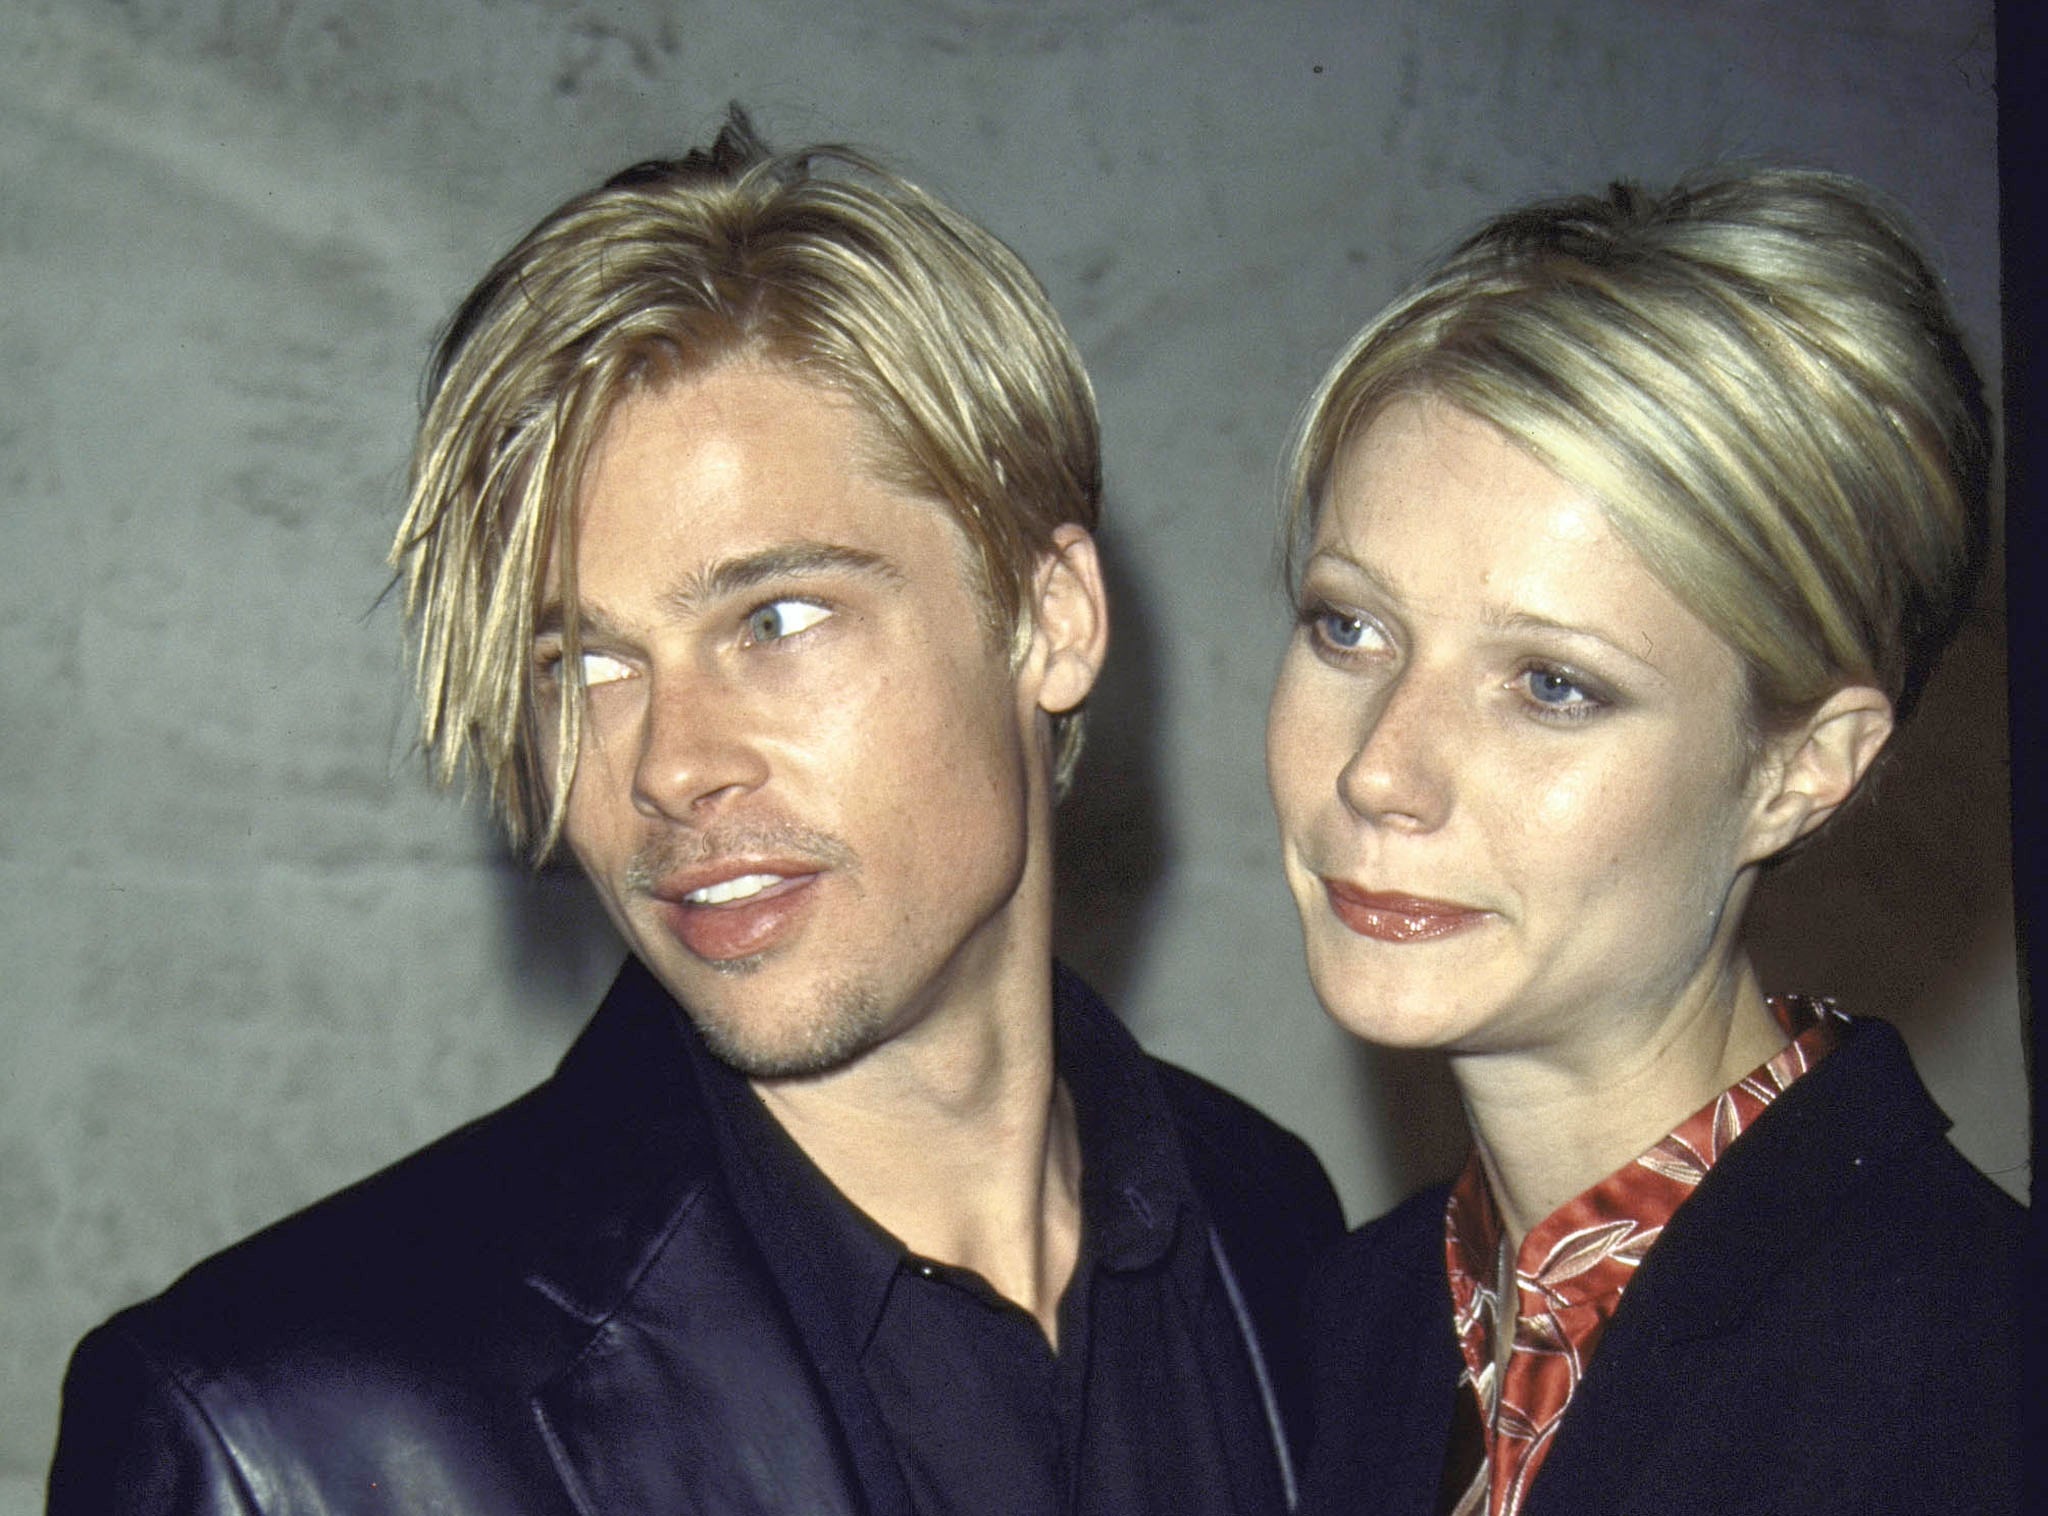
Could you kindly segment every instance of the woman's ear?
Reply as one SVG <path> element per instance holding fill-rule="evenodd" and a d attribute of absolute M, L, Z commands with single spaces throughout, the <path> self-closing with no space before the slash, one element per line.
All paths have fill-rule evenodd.
<path fill-rule="evenodd" d="M 1108 644 L 1108 606 L 1096 544 L 1087 529 L 1069 522 L 1054 529 L 1051 547 L 1042 555 L 1035 575 L 1030 613 L 1031 641 L 1025 662 L 1029 675 L 1035 680 L 1034 699 L 1038 709 L 1055 716 L 1077 708 L 1090 692 L 1103 666 Z"/>
<path fill-rule="evenodd" d="M 1839 688 L 1793 728 L 1771 739 L 1759 767 L 1757 796 L 1748 831 L 1744 862 L 1761 862 L 1815 830 L 1849 800 L 1887 742 L 1895 726 L 1891 702 L 1882 691 L 1864 684 Z"/>

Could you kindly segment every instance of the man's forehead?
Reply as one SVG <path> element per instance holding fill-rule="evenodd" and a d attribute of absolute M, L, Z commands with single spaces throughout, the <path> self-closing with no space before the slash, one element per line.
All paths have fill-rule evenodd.
<path fill-rule="evenodd" d="M 853 398 L 784 367 L 741 362 L 638 389 L 621 399 L 593 449 L 566 519 L 556 519 L 553 548 L 536 587 L 541 633 L 560 628 L 564 559 L 583 622 L 608 603 L 630 599 L 637 619 L 687 616 L 710 601 L 766 584 L 835 575 L 937 586 L 941 568 L 988 608 L 990 571 L 976 533 L 929 479 L 910 479 Z"/>

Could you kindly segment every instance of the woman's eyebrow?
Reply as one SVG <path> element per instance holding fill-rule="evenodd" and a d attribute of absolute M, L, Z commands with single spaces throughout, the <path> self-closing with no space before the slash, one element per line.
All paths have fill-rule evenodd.
<path fill-rule="evenodd" d="M 1658 677 L 1664 677 L 1663 670 L 1650 660 L 1646 652 L 1638 652 L 1626 646 L 1615 637 L 1592 627 L 1557 620 L 1534 612 L 1501 606 L 1490 606 L 1483 613 L 1484 624 L 1491 630 L 1503 633 L 1542 632 L 1570 639 L 1596 642 Z"/>
<path fill-rule="evenodd" d="M 1304 566 L 1304 574 L 1319 563 L 1328 563 L 1365 580 L 1375 591 L 1397 603 L 1404 599 L 1398 585 L 1372 565 L 1338 546 L 1326 546 L 1313 553 Z"/>

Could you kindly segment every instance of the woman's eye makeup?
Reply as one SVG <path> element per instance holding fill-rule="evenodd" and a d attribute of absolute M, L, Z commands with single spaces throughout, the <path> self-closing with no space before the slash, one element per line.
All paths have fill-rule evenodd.
<path fill-rule="evenodd" d="M 833 614 L 831 610 L 810 600 L 786 598 L 763 603 L 749 612 L 744 621 L 745 638 L 749 645 L 773 643 L 795 635 L 825 620 Z"/>
<path fill-rule="evenodd" d="M 1548 663 L 1537 663 L 1525 667 L 1515 675 L 1514 686 L 1542 720 L 1582 720 L 1610 707 L 1614 702 L 1603 688 L 1568 668 Z"/>
<path fill-rule="evenodd" d="M 1312 598 L 1303 602 L 1298 613 L 1300 621 L 1319 650 L 1340 657 L 1379 651 L 1386 645 L 1386 639 L 1376 623 L 1364 614 Z"/>

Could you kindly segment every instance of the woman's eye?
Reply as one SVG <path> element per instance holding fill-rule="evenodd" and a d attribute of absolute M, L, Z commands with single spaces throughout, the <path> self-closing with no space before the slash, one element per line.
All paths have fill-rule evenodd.
<path fill-rule="evenodd" d="M 1538 666 L 1526 670 L 1519 678 L 1530 700 L 1547 714 L 1582 716 L 1605 706 L 1607 702 L 1590 690 L 1575 677 L 1557 668 Z"/>
<path fill-rule="evenodd" d="M 1346 654 L 1369 650 L 1378 646 L 1382 640 L 1376 626 L 1366 617 L 1325 605 L 1310 605 L 1303 610 L 1303 618 L 1317 643 L 1331 651 Z"/>
<path fill-rule="evenodd" d="M 751 644 L 771 643 L 799 633 L 827 619 L 833 613 L 824 607 L 806 600 L 786 599 L 767 603 L 750 612 L 745 623 L 746 639 Z"/>

